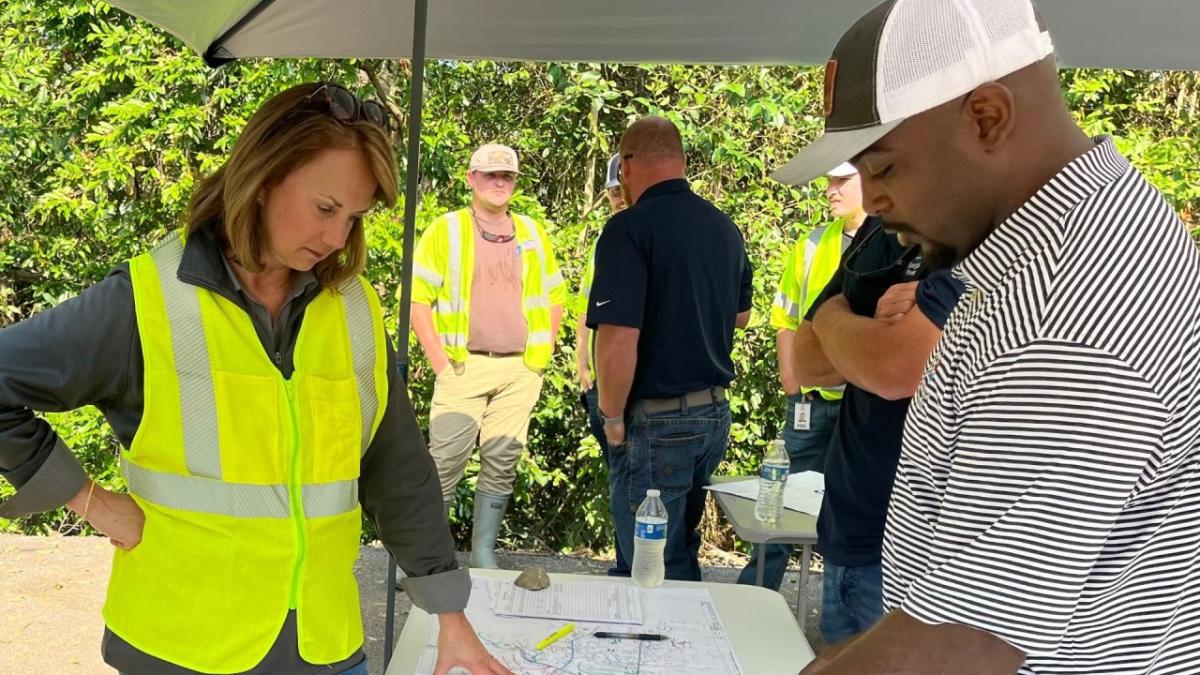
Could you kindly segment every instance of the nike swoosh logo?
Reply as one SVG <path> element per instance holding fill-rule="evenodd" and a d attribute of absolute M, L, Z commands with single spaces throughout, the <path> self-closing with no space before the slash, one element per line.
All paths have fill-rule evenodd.
<path fill-rule="evenodd" d="M 598 301 L 595 303 L 596 307 L 600 307 L 610 303 L 611 301 L 612 300 L 609 300 L 605 301 Z"/>

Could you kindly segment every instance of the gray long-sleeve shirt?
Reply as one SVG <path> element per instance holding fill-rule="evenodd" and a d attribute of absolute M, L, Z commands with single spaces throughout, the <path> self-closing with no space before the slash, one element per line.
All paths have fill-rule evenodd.
<path fill-rule="evenodd" d="M 59 412 L 93 404 L 102 412 L 122 445 L 129 448 L 143 415 L 143 360 L 127 263 L 122 264 L 99 283 L 74 298 L 0 332 L 0 473 L 19 490 L 0 507 L 0 516 L 12 518 L 60 507 L 82 488 L 86 477 L 80 464 L 62 440 L 34 411 Z M 463 610 L 470 592 L 468 572 L 457 567 L 436 473 L 402 381 L 395 372 L 393 350 L 388 346 L 389 397 L 379 428 L 361 462 L 360 501 L 385 546 L 406 572 L 405 588 L 415 605 L 432 613 Z M 264 348 L 285 377 L 292 376 L 294 347 L 306 306 L 320 290 L 304 276 L 276 320 L 248 297 L 226 267 L 222 253 L 211 237 L 202 231 L 189 236 L 178 272 L 179 279 L 220 294 L 250 314 Z M 294 612 L 290 612 L 271 651 L 251 673 L 335 673 L 363 659 L 361 653 L 334 667 L 306 664 L 297 654 Z M 122 672 L 176 674 L 190 672 L 140 652 L 107 630 L 104 640 L 104 660 Z"/>

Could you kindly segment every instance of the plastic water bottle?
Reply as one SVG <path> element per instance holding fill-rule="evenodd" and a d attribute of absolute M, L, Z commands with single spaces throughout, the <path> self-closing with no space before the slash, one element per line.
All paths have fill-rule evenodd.
<path fill-rule="evenodd" d="M 766 525 L 777 525 L 781 517 L 783 506 L 783 495 L 790 470 L 790 460 L 784 440 L 776 439 L 770 443 L 761 466 L 759 491 L 755 506 L 755 518 Z"/>
<path fill-rule="evenodd" d="M 660 491 L 656 489 L 648 489 L 644 500 L 637 511 L 634 541 L 634 554 L 631 573 L 635 583 L 643 587 L 655 587 L 661 585 L 665 576 L 665 568 L 664 561 L 668 519 L 666 509 L 660 497 Z"/>

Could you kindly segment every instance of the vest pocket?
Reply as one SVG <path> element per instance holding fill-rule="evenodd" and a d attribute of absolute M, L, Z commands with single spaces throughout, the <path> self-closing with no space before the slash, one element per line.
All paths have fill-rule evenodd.
<path fill-rule="evenodd" d="M 358 477 L 362 443 L 362 414 L 358 399 L 356 381 L 351 378 L 328 379 L 316 376 L 307 376 L 306 387 L 313 433 L 313 479 L 319 482 L 350 479 Z"/>
<path fill-rule="evenodd" d="M 221 474 L 212 477 L 231 482 L 262 484 L 277 484 L 286 482 L 288 464 L 280 443 L 280 433 L 286 433 L 287 425 L 280 420 L 281 386 L 277 378 L 215 370 L 213 377 L 218 434 L 221 451 Z"/>

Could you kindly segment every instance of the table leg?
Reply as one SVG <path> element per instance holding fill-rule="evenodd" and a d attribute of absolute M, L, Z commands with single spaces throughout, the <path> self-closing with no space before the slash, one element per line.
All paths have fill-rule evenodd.
<path fill-rule="evenodd" d="M 757 553 L 756 576 L 756 586 L 762 587 L 764 586 L 765 564 L 764 555 L 765 557 L 765 550 L 761 549 L 762 544 L 754 544 L 752 552 L 752 560 Z"/>
<path fill-rule="evenodd" d="M 797 620 L 803 632 L 806 619 L 807 597 L 807 588 L 812 548 L 810 544 L 804 544 L 802 547 L 802 555 L 800 575 L 798 586 L 797 611 Z"/>

